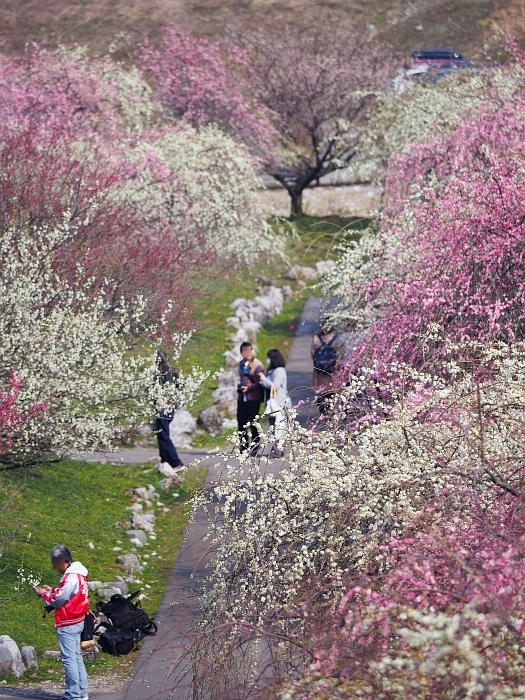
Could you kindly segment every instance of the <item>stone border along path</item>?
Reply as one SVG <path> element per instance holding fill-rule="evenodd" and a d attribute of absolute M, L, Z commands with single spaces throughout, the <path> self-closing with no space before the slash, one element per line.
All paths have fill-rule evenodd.
<path fill-rule="evenodd" d="M 158 628 L 157 636 L 145 638 L 124 688 L 119 692 L 90 692 L 90 700 L 150 700 L 170 697 L 174 700 L 186 698 L 190 694 L 191 671 L 189 667 L 186 679 L 179 679 L 179 671 L 172 673 L 183 654 L 198 613 L 198 597 L 201 586 L 200 580 L 206 576 L 207 543 L 202 540 L 207 530 L 208 521 L 204 512 L 200 511 L 196 515 L 187 532 L 165 590 L 163 600 L 155 617 Z M 312 369 L 310 350 L 311 337 L 316 332 L 321 300 L 313 297 L 305 305 L 287 362 L 288 388 L 294 404 L 305 402 L 298 410 L 298 420 L 303 426 L 318 413 L 311 403 L 313 394 L 310 388 Z M 156 451 L 141 449 L 131 449 L 113 453 L 81 456 L 84 460 L 131 463 L 143 463 L 157 456 Z M 4 688 L 0 687 L 0 698 L 16 697 L 22 700 L 56 700 L 57 696 L 49 693 L 20 688 Z M 207 484 L 213 484 L 215 456 L 202 451 L 186 452 L 180 451 L 181 458 L 188 464 L 196 458 L 208 469 Z M 270 463 L 270 469 L 278 471 L 279 460 Z M 174 692 L 177 685 L 181 688 L 181 692 Z"/>

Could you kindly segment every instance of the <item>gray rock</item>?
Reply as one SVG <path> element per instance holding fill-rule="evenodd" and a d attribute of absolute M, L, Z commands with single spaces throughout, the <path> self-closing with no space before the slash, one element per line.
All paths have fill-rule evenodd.
<path fill-rule="evenodd" d="M 315 265 L 316 269 L 319 276 L 323 276 L 329 273 L 335 266 L 335 260 L 330 260 L 318 261 Z"/>
<path fill-rule="evenodd" d="M 247 319 L 242 321 L 241 326 L 237 331 L 229 336 L 229 340 L 236 346 L 240 346 L 241 343 L 249 341 L 248 335 L 242 324 L 250 322 Z"/>
<path fill-rule="evenodd" d="M 238 371 L 231 369 L 221 369 L 217 375 L 218 383 L 219 388 L 232 388 L 236 390 L 239 380 L 239 376 Z"/>
<path fill-rule="evenodd" d="M 120 555 L 116 558 L 116 561 L 125 573 L 128 574 L 140 573 L 142 570 L 139 559 L 135 554 L 131 553 Z"/>
<path fill-rule="evenodd" d="M 134 513 L 132 518 L 131 525 L 134 530 L 142 530 L 146 532 L 154 532 L 154 524 L 156 517 L 153 513 L 148 513 L 142 514 L 138 513 Z"/>
<path fill-rule="evenodd" d="M 231 316 L 226 319 L 226 323 L 230 326 L 237 330 L 238 329 L 240 328 L 241 324 L 241 320 L 236 316 Z"/>
<path fill-rule="evenodd" d="M 237 402 L 238 398 L 237 387 L 239 380 L 238 369 L 237 371 L 236 362 L 234 362 L 235 368 L 220 370 L 217 376 L 218 380 L 218 387 L 213 393 L 213 398 L 216 403 L 216 407 L 221 414 L 231 417 L 235 417 L 237 409 Z"/>
<path fill-rule="evenodd" d="M 129 591 L 127 584 L 123 581 L 119 580 L 108 582 L 104 582 L 100 590 L 105 589 L 116 589 L 123 595 L 127 595 Z"/>
<path fill-rule="evenodd" d="M 91 590 L 97 590 L 103 586 L 103 583 L 100 581 L 88 581 L 88 589 Z"/>
<path fill-rule="evenodd" d="M 161 463 L 157 465 L 156 469 L 161 475 L 165 477 L 169 477 L 173 476 L 176 472 L 174 468 L 169 465 L 168 463 L 162 462 Z"/>
<path fill-rule="evenodd" d="M 101 648 L 95 643 L 95 644 L 81 650 L 82 655 L 84 662 L 92 663 L 96 661 L 100 656 L 101 652 Z"/>
<path fill-rule="evenodd" d="M 286 273 L 286 278 L 293 281 L 296 281 L 300 279 L 312 280 L 318 278 L 318 271 L 314 268 L 303 266 L 295 265 Z"/>
<path fill-rule="evenodd" d="M 132 506 L 129 507 L 130 510 L 135 513 L 139 513 L 143 511 L 143 507 L 144 507 L 142 503 L 136 502 L 137 503 L 133 503 Z"/>
<path fill-rule="evenodd" d="M 187 410 L 177 410 L 170 424 L 170 437 L 176 447 L 189 447 L 196 434 L 197 426 L 196 420 Z"/>
<path fill-rule="evenodd" d="M 144 531 L 135 529 L 131 529 L 126 532 L 126 536 L 131 540 L 135 539 L 139 541 L 143 545 L 147 544 L 147 536 Z"/>
<path fill-rule="evenodd" d="M 238 394 L 236 386 L 234 387 L 220 387 L 213 392 L 212 396 L 220 412 L 232 418 L 236 416 L 237 408 Z"/>
<path fill-rule="evenodd" d="M 198 421 L 201 426 L 213 437 L 221 433 L 223 429 L 223 425 L 224 419 L 219 407 L 215 406 L 210 407 L 200 411 Z"/>
<path fill-rule="evenodd" d="M 137 430 L 138 434 L 145 437 L 150 435 L 153 433 L 153 429 L 152 425 L 148 424 L 144 424 L 139 426 Z"/>
<path fill-rule="evenodd" d="M 247 301 L 246 299 L 242 298 L 236 298 L 230 305 L 231 310 L 236 310 L 237 308 L 241 306 L 246 305 Z"/>
<path fill-rule="evenodd" d="M 243 323 L 242 328 L 245 332 L 248 338 L 248 341 L 253 345 L 255 345 L 257 341 L 257 333 L 261 328 L 261 324 L 256 321 L 248 321 Z"/>
<path fill-rule="evenodd" d="M 38 664 L 36 652 L 35 648 L 31 646 L 22 646 L 20 649 L 20 653 L 24 664 L 27 669 L 32 668 L 38 668 Z"/>
<path fill-rule="evenodd" d="M 175 488 L 179 487 L 182 483 L 182 479 L 177 473 L 172 477 L 167 477 L 161 480 L 159 483 L 160 488 L 165 491 Z"/>
<path fill-rule="evenodd" d="M 233 348 L 223 353 L 223 357 L 225 358 L 225 362 L 227 366 L 230 370 L 234 370 L 237 366 L 241 358 L 238 346 Z"/>
<path fill-rule="evenodd" d="M 119 594 L 121 593 L 120 589 L 116 587 L 105 587 L 107 588 L 102 588 L 97 591 L 98 597 L 106 601 L 110 599 L 112 595 Z"/>
<path fill-rule="evenodd" d="M 0 635 L 0 675 L 5 675 L 9 673 L 13 673 L 18 678 L 23 675 L 25 668 L 20 651 L 15 641 L 7 635 Z"/>
<path fill-rule="evenodd" d="M 145 500 L 149 500 L 150 498 L 150 493 L 147 488 L 143 487 L 138 487 L 133 489 L 132 490 L 133 494 Z"/>
<path fill-rule="evenodd" d="M 52 650 L 47 650 L 43 652 L 42 657 L 46 659 L 59 659 L 61 658 L 60 651 Z"/>
<path fill-rule="evenodd" d="M 288 285 L 286 285 L 282 287 L 282 292 L 284 300 L 285 301 L 289 300 L 289 299 L 293 298 L 293 292 L 292 288 Z"/>

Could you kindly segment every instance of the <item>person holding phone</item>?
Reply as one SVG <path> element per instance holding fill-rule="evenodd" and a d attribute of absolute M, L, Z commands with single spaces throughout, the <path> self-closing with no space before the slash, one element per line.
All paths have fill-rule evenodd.
<path fill-rule="evenodd" d="M 35 592 L 47 605 L 55 610 L 55 623 L 61 657 L 65 672 L 65 691 L 60 700 L 88 700 L 88 680 L 80 646 L 81 636 L 84 626 L 85 617 L 89 609 L 87 577 L 88 571 L 80 562 L 72 560 L 71 552 L 63 544 L 54 547 L 50 553 L 52 568 L 62 573 L 58 586 L 52 587 L 47 585 L 35 588 Z"/>

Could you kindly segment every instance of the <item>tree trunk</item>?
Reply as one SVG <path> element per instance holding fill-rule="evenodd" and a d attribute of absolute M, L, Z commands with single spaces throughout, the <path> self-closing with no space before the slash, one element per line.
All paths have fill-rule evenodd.
<path fill-rule="evenodd" d="M 302 215 L 302 190 L 298 192 L 296 191 L 290 191 L 291 203 L 291 208 L 290 221 L 296 221 L 300 219 Z"/>

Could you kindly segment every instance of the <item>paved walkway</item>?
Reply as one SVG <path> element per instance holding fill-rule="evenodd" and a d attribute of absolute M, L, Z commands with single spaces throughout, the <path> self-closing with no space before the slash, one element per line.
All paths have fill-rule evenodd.
<path fill-rule="evenodd" d="M 145 638 L 124 689 L 119 693 L 90 693 L 91 700 L 150 700 L 170 697 L 174 700 L 183 700 L 191 694 L 190 688 L 192 669 L 186 668 L 186 675 L 180 675 L 181 669 L 174 670 L 182 657 L 198 615 L 199 595 L 201 588 L 201 581 L 206 575 L 207 543 L 203 540 L 208 522 L 204 512 L 199 511 L 189 527 L 165 591 L 163 601 L 155 617 L 158 628 L 157 636 Z M 315 412 L 311 402 L 313 395 L 310 389 L 312 366 L 310 355 L 311 336 L 316 331 L 320 300 L 311 298 L 304 307 L 302 317 L 292 347 L 287 365 L 289 390 L 294 404 L 300 403 L 298 414 L 299 421 L 305 425 Z M 105 455 L 105 459 L 112 462 L 139 463 L 155 458 L 157 453 L 153 451 L 132 449 Z M 216 457 L 203 452 L 181 452 L 181 458 L 188 464 L 197 457 L 208 467 L 207 483 L 212 486 L 217 474 Z M 57 696 L 31 693 L 22 696 L 19 691 L 14 697 L 50 700 Z M 13 692 L 0 688 L 0 698 L 7 696 L 13 697 Z M 278 471 L 280 464 L 276 459 L 268 468 L 272 471 Z"/>

